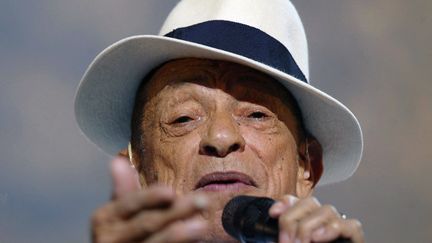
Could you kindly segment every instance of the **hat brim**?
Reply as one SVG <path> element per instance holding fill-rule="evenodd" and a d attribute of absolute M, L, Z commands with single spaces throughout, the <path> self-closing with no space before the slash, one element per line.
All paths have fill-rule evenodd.
<path fill-rule="evenodd" d="M 273 77 L 285 86 L 295 97 L 301 110 L 305 125 L 309 132 L 315 136 L 321 144 L 323 149 L 324 172 L 318 185 L 328 184 L 344 180 L 352 175 L 358 166 L 362 155 L 363 143 L 361 128 L 357 120 L 348 108 L 335 99 L 321 91 L 289 75 L 269 66 L 239 55 L 202 45 L 163 36 L 141 35 L 126 38 L 110 46 L 100 53 L 89 66 L 80 83 L 75 99 L 75 114 L 78 125 L 86 136 L 104 151 L 112 155 L 127 147 L 131 135 L 130 128 L 132 112 L 134 104 L 136 92 L 144 76 L 157 66 L 167 61 L 180 58 L 191 57 L 221 60 L 238 63 L 256 69 Z"/>

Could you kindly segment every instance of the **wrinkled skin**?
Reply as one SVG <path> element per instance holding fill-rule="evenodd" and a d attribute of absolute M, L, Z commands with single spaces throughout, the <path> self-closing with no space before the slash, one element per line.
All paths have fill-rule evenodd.
<path fill-rule="evenodd" d="M 343 221 L 333 207 L 320 205 L 316 199 L 310 197 L 313 187 L 321 173 L 321 147 L 313 137 L 307 137 L 299 128 L 299 121 L 295 115 L 293 101 L 281 85 L 271 78 L 257 71 L 237 64 L 219 61 L 189 58 L 171 61 L 159 68 L 147 83 L 141 94 L 145 103 L 142 112 L 143 116 L 140 125 L 141 141 L 133 143 L 133 159 L 141 184 L 136 183 L 120 160 L 113 161 L 114 193 L 115 200 L 96 212 L 93 218 L 93 241 L 106 242 L 126 242 L 130 240 L 150 242 L 187 242 L 198 240 L 222 242 L 234 240 L 223 231 L 220 221 L 222 210 L 227 201 L 236 195 L 244 194 L 269 197 L 280 200 L 270 212 L 273 217 L 279 218 L 281 231 L 280 242 L 294 242 L 295 238 L 307 242 L 319 240 L 331 240 L 343 235 L 362 243 L 362 232 L 357 221 Z M 216 172 L 223 174 L 231 173 L 244 175 L 250 181 L 227 185 L 213 184 L 209 186 L 200 186 L 199 182 L 204 176 Z M 154 187 L 155 183 L 166 187 Z M 153 216 L 156 208 L 159 216 Z M 149 198 L 155 201 L 148 203 Z M 141 187 L 141 192 L 135 192 Z"/>

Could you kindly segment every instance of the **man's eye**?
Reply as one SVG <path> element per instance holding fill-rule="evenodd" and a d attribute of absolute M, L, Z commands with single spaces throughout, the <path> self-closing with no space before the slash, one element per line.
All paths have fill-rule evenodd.
<path fill-rule="evenodd" d="M 172 122 L 172 124 L 180 124 L 189 122 L 193 120 L 191 117 L 186 116 L 182 116 L 180 117 L 179 117 Z"/>
<path fill-rule="evenodd" d="M 250 114 L 249 113 L 248 118 L 257 119 L 263 119 L 268 117 L 268 115 L 262 112 L 254 112 Z"/>

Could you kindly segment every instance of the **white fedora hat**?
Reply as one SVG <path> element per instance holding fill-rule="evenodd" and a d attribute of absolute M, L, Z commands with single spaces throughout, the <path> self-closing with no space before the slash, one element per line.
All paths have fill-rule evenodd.
<path fill-rule="evenodd" d="M 86 136 L 103 150 L 112 155 L 127 147 L 131 134 L 130 123 L 136 92 L 143 78 L 154 68 L 167 61 L 180 58 L 191 57 L 230 61 L 254 68 L 275 78 L 287 88 L 296 98 L 302 113 L 306 129 L 317 138 L 323 147 L 324 161 L 324 173 L 318 185 L 327 184 L 343 180 L 351 176 L 359 165 L 363 145 L 361 128 L 355 116 L 340 102 L 309 84 L 307 41 L 299 15 L 289 0 L 181 0 L 171 12 L 161 30 L 160 35 L 139 35 L 126 38 L 110 46 L 100 53 L 89 66 L 80 83 L 75 100 L 75 115 L 79 126 Z"/>

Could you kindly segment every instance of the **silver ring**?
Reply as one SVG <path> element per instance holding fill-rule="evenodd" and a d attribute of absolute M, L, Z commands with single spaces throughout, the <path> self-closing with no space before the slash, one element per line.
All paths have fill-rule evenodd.
<path fill-rule="evenodd" d="M 341 212 L 340 217 L 345 220 L 346 218 L 347 220 L 347 215 L 343 213 L 342 214 Z"/>

